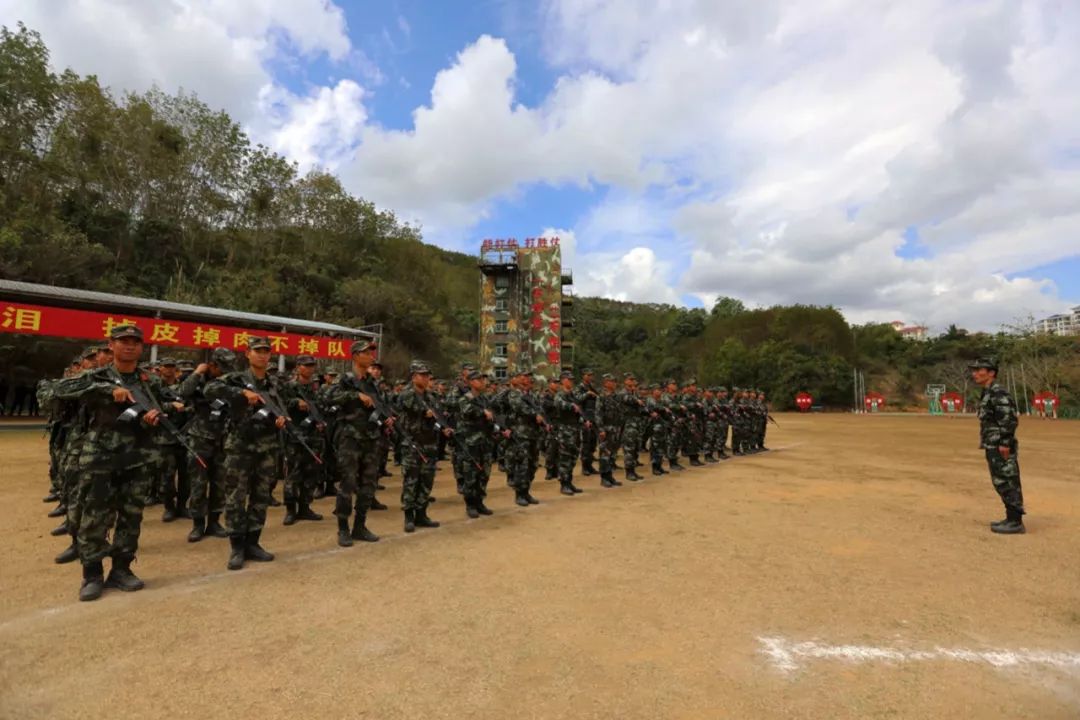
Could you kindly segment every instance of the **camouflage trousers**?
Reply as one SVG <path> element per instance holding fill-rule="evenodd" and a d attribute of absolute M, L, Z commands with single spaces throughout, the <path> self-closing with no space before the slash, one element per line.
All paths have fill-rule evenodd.
<path fill-rule="evenodd" d="M 738 419 L 732 425 L 732 449 L 738 452 L 743 452 L 749 449 L 750 442 L 749 435 L 749 430 L 747 422 L 743 419 Z"/>
<path fill-rule="evenodd" d="M 436 469 L 438 447 L 437 442 L 418 446 L 425 458 L 421 458 L 417 451 L 409 447 L 403 448 L 403 478 L 401 494 L 401 502 L 403 511 L 424 511 L 428 505 L 433 486 Z"/>
<path fill-rule="evenodd" d="M 336 448 L 339 484 L 334 513 L 339 518 L 349 518 L 354 508 L 359 516 L 366 513 L 375 495 L 378 477 L 378 462 L 377 441 L 373 439 L 360 439 L 348 437 L 341 437 Z"/>
<path fill-rule="evenodd" d="M 465 460 L 463 467 L 462 495 L 467 499 L 481 499 L 485 497 L 491 471 L 493 450 L 493 443 L 486 438 L 480 438 L 474 441 L 470 441 L 466 444 L 470 457 Z"/>
<path fill-rule="evenodd" d="M 554 476 L 558 475 L 560 447 L 557 433 L 554 427 L 542 440 L 543 444 L 545 459 L 545 468 L 548 474 Z"/>
<path fill-rule="evenodd" d="M 229 448 L 225 455 L 223 469 L 226 526 L 230 536 L 240 536 L 261 530 L 265 524 L 267 509 L 271 499 L 271 485 L 279 470 L 279 454 L 276 446 L 260 449 L 257 445 L 250 449 Z"/>
<path fill-rule="evenodd" d="M 188 456 L 188 475 L 190 482 L 189 508 L 193 517 L 204 518 L 209 514 L 221 514 L 224 510 L 225 504 L 223 459 L 224 451 L 220 440 L 195 437 L 189 437 L 190 443 L 206 464 L 206 468 L 201 467 L 193 457 Z"/>
<path fill-rule="evenodd" d="M 666 455 L 669 462 L 677 462 L 680 452 L 685 444 L 686 424 L 686 420 L 670 425 L 667 440 Z"/>
<path fill-rule="evenodd" d="M 625 470 L 629 473 L 633 471 L 638 465 L 638 454 L 641 450 L 642 442 L 641 425 L 635 422 L 627 422 L 623 427 L 621 440 L 623 453 L 623 462 Z"/>
<path fill-rule="evenodd" d="M 82 472 L 80 468 L 80 441 L 65 449 L 60 455 L 58 472 L 61 489 L 61 501 L 66 507 L 66 518 L 70 533 L 74 536 L 80 524 L 80 493 Z"/>
<path fill-rule="evenodd" d="M 619 435 L 620 428 L 615 426 L 605 426 L 600 428 L 603 438 L 598 437 L 599 463 L 599 471 L 602 476 L 607 476 L 613 472 L 614 460 L 618 451 L 618 445 L 620 440 Z"/>
<path fill-rule="evenodd" d="M 581 438 L 580 427 L 577 423 L 557 425 L 555 429 L 555 434 L 559 448 L 557 467 L 560 482 L 568 482 L 572 480 L 574 468 L 579 456 Z"/>
<path fill-rule="evenodd" d="M 186 506 L 189 500 L 190 492 L 190 480 L 186 450 L 178 444 L 158 445 L 160 481 L 158 494 L 166 507 L 182 508 Z"/>
<path fill-rule="evenodd" d="M 697 417 L 689 417 L 684 422 L 683 449 L 684 453 L 691 457 L 695 457 L 701 454 L 703 443 L 704 426 Z"/>
<path fill-rule="evenodd" d="M 659 466 L 668 454 L 669 424 L 662 422 L 654 422 L 651 426 L 650 455 L 651 461 L 654 466 Z"/>
<path fill-rule="evenodd" d="M 78 503 L 79 511 L 76 538 L 80 560 L 84 565 L 100 561 L 107 556 L 124 559 L 133 559 L 137 551 L 146 496 L 150 486 L 156 479 L 156 466 L 151 463 L 123 470 L 84 468 L 79 472 Z"/>
<path fill-rule="evenodd" d="M 518 492 L 528 492 L 535 477 L 538 465 L 539 447 L 539 440 L 535 438 L 523 438 L 515 434 L 508 440 L 506 450 L 505 459 L 508 469 L 508 481 L 510 486 Z"/>
<path fill-rule="evenodd" d="M 729 431 L 729 424 L 726 422 L 717 422 L 716 448 L 718 452 L 723 452 L 727 447 Z"/>
<path fill-rule="evenodd" d="M 595 461 L 595 457 L 598 447 L 599 442 L 597 426 L 591 423 L 589 427 L 582 426 L 581 431 L 581 460 L 583 468 L 591 468 Z"/>
<path fill-rule="evenodd" d="M 1002 458 L 997 448 L 987 448 L 985 452 L 992 483 L 1006 508 L 1020 515 L 1025 514 L 1018 459 L 1018 447 L 1014 442 L 1009 459 Z"/>
<path fill-rule="evenodd" d="M 313 500 L 315 490 L 323 479 L 323 466 L 316 461 L 299 443 L 289 442 L 286 446 L 286 477 L 284 485 L 284 497 L 286 502 L 294 502 L 304 504 L 310 504 Z M 322 457 L 322 448 L 323 442 L 321 436 L 304 439 L 312 449 Z"/>
<path fill-rule="evenodd" d="M 718 424 L 715 420 L 707 419 L 704 426 L 704 433 L 703 452 L 708 455 L 712 455 L 718 451 Z"/>

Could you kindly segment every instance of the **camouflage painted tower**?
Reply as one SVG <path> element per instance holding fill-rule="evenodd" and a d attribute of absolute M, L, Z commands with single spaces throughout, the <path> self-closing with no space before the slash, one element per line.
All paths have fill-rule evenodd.
<path fill-rule="evenodd" d="M 515 239 L 483 240 L 479 261 L 481 274 L 480 351 L 480 369 L 502 379 L 511 372 L 522 369 L 550 377 L 557 376 L 561 369 L 573 369 L 573 348 L 563 332 L 572 326 L 573 296 L 567 291 L 573 280 L 570 272 L 562 270 L 559 238 L 526 238 L 522 245 Z"/>

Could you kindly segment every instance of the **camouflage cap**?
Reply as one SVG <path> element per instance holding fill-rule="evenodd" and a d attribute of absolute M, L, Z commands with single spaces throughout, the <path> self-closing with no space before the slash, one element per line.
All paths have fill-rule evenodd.
<path fill-rule="evenodd" d="M 178 367 L 182 370 L 190 370 L 194 369 L 195 365 L 191 360 L 186 359 L 182 359 L 177 362 Z"/>
<path fill-rule="evenodd" d="M 337 377 L 340 373 L 335 368 L 332 367 L 325 369 L 324 374 L 331 377 Z"/>
<path fill-rule="evenodd" d="M 177 367 L 177 362 L 174 358 L 168 357 L 164 357 L 158 361 L 158 365 L 162 367 Z"/>
<path fill-rule="evenodd" d="M 562 370 L 559 375 L 559 379 L 574 379 L 574 375 L 572 371 L 566 370 Z"/>
<path fill-rule="evenodd" d="M 384 367 L 381 362 L 380 363 L 377 359 L 376 361 L 372 363 L 369 367 L 373 368 L 377 368 L 381 370 L 385 368 Z"/>
<path fill-rule="evenodd" d="M 697 383 L 696 378 L 691 377 L 684 382 L 683 385 L 684 388 L 695 386 Z"/>
<path fill-rule="evenodd" d="M 724 386 L 719 386 L 714 390 L 718 393 L 727 393 L 728 391 L 726 387 Z"/>
<path fill-rule="evenodd" d="M 610 380 L 614 381 L 616 379 L 614 375 L 611 373 L 605 373 L 601 376 L 603 380 Z"/>
<path fill-rule="evenodd" d="M 583 376 L 587 375 L 591 375 L 595 374 L 593 369 L 587 367 L 582 370 L 582 374 Z"/>
<path fill-rule="evenodd" d="M 488 379 L 488 376 L 484 373 L 474 369 L 470 371 L 466 377 L 467 381 L 484 380 Z"/>
<path fill-rule="evenodd" d="M 674 385 L 678 385 L 677 381 L 673 378 L 668 378 L 664 383 L 665 386 Z"/>
<path fill-rule="evenodd" d="M 998 363 L 995 358 L 983 357 L 977 359 L 968 365 L 969 369 L 982 369 L 991 370 L 997 372 L 998 370 Z"/>
<path fill-rule="evenodd" d="M 350 344 L 350 354 L 353 355 L 377 350 L 377 343 L 370 339 L 359 339 Z"/>
<path fill-rule="evenodd" d="M 635 380 L 637 379 L 634 373 L 630 372 L 624 372 L 623 375 L 623 379 L 626 380 Z"/>
<path fill-rule="evenodd" d="M 313 366 L 317 364 L 313 356 L 309 355 L 299 355 L 296 360 L 296 366 Z"/>
<path fill-rule="evenodd" d="M 419 374 L 424 375 L 432 375 L 431 371 L 425 362 L 418 360 L 413 360 L 409 366 L 409 371 L 410 375 L 415 375 Z"/>
<path fill-rule="evenodd" d="M 547 382 L 547 378 L 540 374 L 536 374 L 532 376 L 533 381 L 538 384 L 542 384 Z"/>
<path fill-rule="evenodd" d="M 85 348 L 81 355 L 78 356 L 76 361 L 81 363 L 81 360 L 94 357 L 98 354 L 99 350 L 98 346 L 91 346 L 86 348 Z"/>
<path fill-rule="evenodd" d="M 210 355 L 210 361 L 221 368 L 231 368 L 236 360 L 236 354 L 228 348 L 222 347 L 218 347 L 213 350 Z"/>
<path fill-rule="evenodd" d="M 143 331 L 134 324 L 124 324 L 115 326 L 110 333 L 110 339 L 113 340 L 130 337 L 142 341 L 143 339 Z"/>
<path fill-rule="evenodd" d="M 250 336 L 248 340 L 248 350 L 267 349 L 268 351 L 272 347 L 267 338 L 259 336 Z"/>
<path fill-rule="evenodd" d="M 475 370 L 476 368 L 475 364 L 471 362 L 463 362 L 460 366 L 461 371 L 471 370 Z"/>

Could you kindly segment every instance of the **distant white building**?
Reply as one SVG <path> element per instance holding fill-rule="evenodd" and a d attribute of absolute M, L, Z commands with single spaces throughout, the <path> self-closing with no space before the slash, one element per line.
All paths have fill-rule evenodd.
<path fill-rule="evenodd" d="M 1037 332 L 1058 335 L 1075 335 L 1080 334 L 1080 305 L 1072 308 L 1070 313 L 1055 314 L 1044 319 L 1037 321 L 1035 325 Z"/>
<path fill-rule="evenodd" d="M 904 339 L 916 341 L 925 341 L 929 338 L 927 334 L 928 330 L 927 326 L 916 325 L 907 325 L 904 321 L 896 320 L 891 323 L 892 326 Z"/>

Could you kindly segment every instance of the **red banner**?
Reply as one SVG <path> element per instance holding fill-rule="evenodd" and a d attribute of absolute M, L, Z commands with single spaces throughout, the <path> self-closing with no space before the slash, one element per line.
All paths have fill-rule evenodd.
<path fill-rule="evenodd" d="M 275 353 L 290 355 L 308 354 L 317 357 L 331 359 L 348 358 L 351 339 L 345 338 L 334 339 L 322 337 L 244 329 L 211 324 L 142 317 L 137 315 L 111 314 L 44 306 L 0 302 L 0 332 L 64 337 L 99 340 L 106 339 L 115 326 L 123 324 L 135 324 L 143 331 L 145 343 L 166 347 L 203 348 L 210 349 L 221 346 L 243 352 L 251 335 L 266 337 Z"/>

